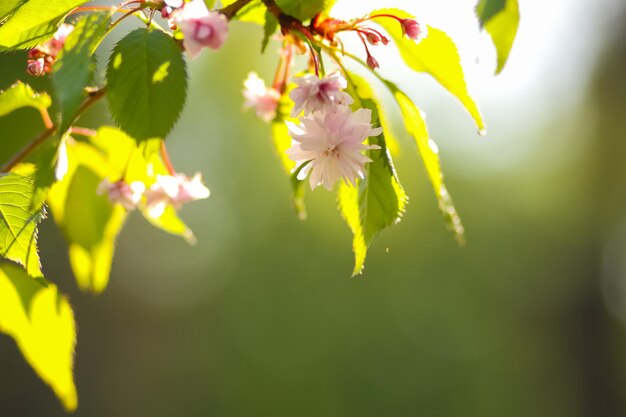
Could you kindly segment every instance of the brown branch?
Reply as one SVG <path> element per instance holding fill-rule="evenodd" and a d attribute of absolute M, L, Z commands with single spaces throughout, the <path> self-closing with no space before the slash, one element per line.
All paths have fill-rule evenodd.
<path fill-rule="evenodd" d="M 230 20 L 235 17 L 238 12 L 244 7 L 253 1 L 251 0 L 238 0 L 226 7 L 220 10 L 220 13 L 224 15 L 228 20 Z"/>
<path fill-rule="evenodd" d="M 23 149 L 3 166 L 0 170 L 0 172 L 8 172 L 25 159 L 35 150 L 50 137 L 54 135 L 58 127 L 53 125 L 49 127 L 32 141 L 26 145 Z M 88 97 L 79 108 L 73 121 L 72 124 L 76 122 L 78 119 L 85 111 L 106 94 L 106 88 L 94 90 L 88 92 Z"/>
<path fill-rule="evenodd" d="M 2 167 L 1 172 L 9 172 L 17 165 L 27 157 L 40 145 L 46 140 L 54 134 L 56 130 L 55 125 L 43 132 L 31 142 L 25 146 L 22 150 L 10 160 Z"/>

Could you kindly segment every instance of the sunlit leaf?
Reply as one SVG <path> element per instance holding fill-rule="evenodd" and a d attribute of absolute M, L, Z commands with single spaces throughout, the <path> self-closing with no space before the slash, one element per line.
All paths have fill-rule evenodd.
<path fill-rule="evenodd" d="M 486 127 L 479 109 L 473 98 L 469 94 L 465 79 L 464 73 L 457 48 L 453 41 L 442 31 L 429 26 L 427 35 L 421 42 L 417 42 L 403 35 L 401 26 L 396 20 L 385 18 L 376 18 L 376 22 L 382 26 L 390 34 L 398 48 L 401 56 L 407 65 L 415 71 L 428 73 L 433 77 L 447 90 L 459 100 L 474 120 L 480 132 L 484 133 Z M 413 18 L 413 16 L 403 11 L 395 9 L 381 9 L 371 13 L 371 15 L 386 14 L 392 14 L 402 18 Z"/>
<path fill-rule="evenodd" d="M 443 215 L 450 230 L 454 232 L 457 240 L 460 244 L 464 242 L 464 229 L 456 209 L 443 181 L 443 173 L 440 164 L 438 153 L 438 149 L 435 143 L 430 137 L 425 121 L 420 111 L 409 97 L 390 81 L 386 83 L 392 92 L 400 107 L 406 128 L 408 132 L 414 139 L 437 198 L 439 208 Z"/>
<path fill-rule="evenodd" d="M 62 117 L 62 121 L 58 130 L 64 132 L 72 122 L 76 112 L 86 97 L 85 89 L 92 81 L 95 68 L 95 60 L 92 56 L 95 50 L 107 32 L 112 11 L 87 15 L 78 20 L 74 30 L 68 37 L 62 50 L 53 68 L 53 80 L 59 101 Z"/>
<path fill-rule="evenodd" d="M 496 73 L 500 73 L 506 64 L 515 39 L 519 25 L 520 17 L 518 2 L 517 0 L 482 0 L 477 4 L 476 12 L 482 27 L 488 32 L 497 51 L 497 64 Z"/>
<path fill-rule="evenodd" d="M 12 337 L 25 358 L 38 374 L 54 391 L 68 411 L 76 410 L 77 403 L 77 394 L 73 376 L 74 349 L 76 344 L 76 332 L 73 311 L 66 297 L 60 294 L 56 286 L 49 284 L 45 287 L 30 278 L 20 267 L 6 263 L 0 263 L 0 331 Z"/>
<path fill-rule="evenodd" d="M 139 141 L 157 137 L 164 138 L 169 132 L 177 121 L 185 103 L 187 84 L 186 68 L 181 49 L 171 37 L 159 30 L 137 29 L 124 37 L 115 47 L 108 64 L 107 73 L 108 91 L 107 95 L 111 112 L 118 125 L 128 134 Z"/>
<path fill-rule="evenodd" d="M 338 198 L 340 211 L 353 233 L 353 249 L 355 256 L 355 264 L 353 275 L 361 273 L 363 269 L 367 251 L 384 229 L 400 221 L 408 199 L 398 179 L 390 156 L 386 147 L 385 133 L 375 137 L 369 138 L 369 144 L 378 145 L 381 149 L 368 151 L 368 155 L 372 161 L 365 165 L 365 178 L 358 183 L 358 191 L 352 187 L 342 184 L 339 191 Z M 354 105 L 372 110 L 372 124 L 377 127 L 380 123 L 378 105 L 374 99 L 373 94 L 367 82 L 354 74 L 350 74 L 348 78 L 355 95 L 359 98 Z"/>
<path fill-rule="evenodd" d="M 2 0 L 0 8 L 0 51 L 31 48 L 45 41 L 53 36 L 61 22 L 72 9 L 86 2 L 88 0 Z"/>
<path fill-rule="evenodd" d="M 37 225 L 44 217 L 44 212 L 40 207 L 32 208 L 31 203 L 34 196 L 35 188 L 32 178 L 10 173 L 8 174 L 0 174 L 0 257 L 6 258 L 22 265 L 31 277 L 42 277 L 39 256 L 37 252 Z"/>
<path fill-rule="evenodd" d="M 267 9 L 261 0 L 253 0 L 240 9 L 233 19 L 244 22 L 253 23 L 263 26 L 266 21 L 266 15 Z M 223 7 L 229 6 L 237 0 L 224 0 L 221 2 Z"/>
<path fill-rule="evenodd" d="M 46 93 L 37 93 L 28 85 L 18 80 L 15 84 L 0 93 L 0 117 L 4 116 L 20 108 L 27 107 L 31 107 L 41 111 L 46 110 L 51 104 L 51 97 Z"/>

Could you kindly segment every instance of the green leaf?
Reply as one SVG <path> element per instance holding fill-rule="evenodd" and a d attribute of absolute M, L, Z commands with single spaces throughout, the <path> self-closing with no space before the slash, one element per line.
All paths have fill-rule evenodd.
<path fill-rule="evenodd" d="M 19 267 L 5 263 L 0 263 L 0 331 L 12 337 L 25 358 L 45 383 L 49 384 L 68 412 L 75 410 L 77 405 L 77 394 L 73 376 L 74 351 L 76 343 L 76 331 L 73 311 L 66 297 L 61 294 L 55 285 L 50 284 L 44 286 L 32 279 Z"/>
<path fill-rule="evenodd" d="M 96 49 L 106 34 L 113 11 L 96 13 L 85 16 L 78 20 L 74 30 L 68 37 L 62 50 L 53 68 L 53 79 L 62 115 L 62 121 L 58 130 L 62 132 L 67 131 L 75 116 L 78 109 L 87 96 L 84 89 L 92 82 L 95 69 L 95 59 L 93 55 Z"/>
<path fill-rule="evenodd" d="M 15 262 L 23 266 L 31 277 L 38 278 L 43 276 L 40 265 L 40 260 L 37 251 L 37 225 L 46 216 L 40 207 L 32 208 L 31 203 L 34 197 L 35 189 L 33 179 L 11 173 L 8 174 L 0 174 L 0 256 Z"/>
<path fill-rule="evenodd" d="M 186 68 L 181 49 L 171 37 L 159 30 L 137 29 L 126 36 L 117 44 L 109 60 L 107 71 L 108 93 L 107 95 L 111 112 L 117 124 L 128 134 L 139 141 L 157 137 L 165 138 L 176 122 L 183 108 L 185 102 L 187 86 Z"/>
<path fill-rule="evenodd" d="M 334 0 L 276 0 L 276 3 L 283 12 L 301 21 L 306 21 L 312 19 L 316 15 L 331 8 L 334 3 Z"/>
<path fill-rule="evenodd" d="M 253 0 L 241 8 L 233 18 L 235 20 L 243 22 L 254 23 L 259 25 L 264 26 L 266 21 L 266 15 L 267 9 L 261 0 Z M 235 3 L 236 0 L 224 0 L 221 2 L 223 7 L 225 7 Z"/>
<path fill-rule="evenodd" d="M 278 27 L 278 20 L 268 11 L 266 11 L 265 15 L 264 32 L 264 36 L 262 42 L 261 52 L 264 53 L 268 45 L 269 41 L 271 37 L 276 31 Z"/>
<path fill-rule="evenodd" d="M 0 8 L 0 51 L 27 49 L 42 43 L 52 37 L 60 24 L 71 10 L 88 0 L 2 0 L 3 4 Z"/>
<path fill-rule="evenodd" d="M 368 155 L 372 161 L 365 165 L 365 178 L 358 183 L 358 190 L 345 184 L 341 185 L 338 196 L 339 208 L 343 216 L 353 233 L 353 249 L 355 256 L 355 264 L 353 275 L 360 274 L 363 269 L 367 251 L 384 229 L 400 221 L 405 209 L 408 198 L 399 182 L 389 153 L 386 147 L 385 132 L 378 136 L 369 138 L 369 144 L 378 145 L 381 149 L 368 151 Z M 348 74 L 348 80 L 357 99 L 355 105 L 372 110 L 372 126 L 380 125 L 379 109 L 369 85 L 361 78 L 353 74 Z"/>
<path fill-rule="evenodd" d="M 479 109 L 473 98 L 469 94 L 466 83 L 463 69 L 461 65 L 459 54 L 455 44 L 444 32 L 429 26 L 427 35 L 421 42 L 417 42 L 403 35 L 401 26 L 397 21 L 386 18 L 376 18 L 377 23 L 383 26 L 393 39 L 398 48 L 402 58 L 409 67 L 418 72 L 426 72 L 436 79 L 441 85 L 459 100 L 473 118 L 481 134 L 484 134 L 486 127 Z M 371 15 L 386 14 L 392 14 L 402 18 L 413 18 L 413 16 L 403 11 L 395 9 L 381 9 L 371 13 Z"/>
<path fill-rule="evenodd" d="M 451 197 L 447 190 L 443 180 L 443 175 L 440 164 L 438 153 L 438 149 L 435 143 L 430 137 L 425 121 L 420 111 L 415 105 L 410 98 L 393 83 L 387 82 L 387 86 L 389 87 L 400 107 L 406 128 L 408 132 L 414 139 L 437 198 L 439 208 L 445 219 L 448 227 L 451 231 L 455 233 L 455 237 L 461 245 L 464 241 L 464 230 L 459 216 L 455 208 Z M 383 128 L 388 129 L 383 123 Z"/>
<path fill-rule="evenodd" d="M 481 27 L 484 27 L 485 23 L 489 21 L 493 17 L 499 13 L 504 10 L 507 0 L 481 0 L 477 3 L 475 11 L 478 18 Z"/>
<path fill-rule="evenodd" d="M 45 93 L 35 93 L 30 86 L 18 80 L 15 84 L 0 93 L 0 117 L 4 116 L 20 108 L 27 107 L 32 107 L 40 111 L 46 110 L 51 104 L 51 99 L 49 95 Z"/>
<path fill-rule="evenodd" d="M 496 74 L 499 74 L 504 68 L 508 60 L 509 55 L 516 37 L 520 19 L 520 14 L 517 0 L 481 0 L 476 9 L 477 14 L 481 25 L 489 34 L 496 49 L 497 55 L 497 61 Z M 496 2 L 498 7 L 494 6 Z"/>

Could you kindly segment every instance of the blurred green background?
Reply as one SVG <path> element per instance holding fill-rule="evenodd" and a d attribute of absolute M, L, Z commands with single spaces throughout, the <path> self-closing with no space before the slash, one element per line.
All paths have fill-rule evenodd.
<path fill-rule="evenodd" d="M 77 416 L 363 417 L 402 416 L 526 417 L 531 416 L 626 416 L 626 171 L 626 28 L 623 2 L 617 0 L 540 2 L 521 0 L 522 24 L 509 66 L 499 78 L 492 77 L 493 57 L 487 37 L 478 34 L 471 12 L 473 1 L 384 1 L 405 8 L 452 33 L 468 66 L 468 77 L 489 124 L 489 136 L 478 138 L 467 114 L 429 78 L 396 69 L 396 55 L 381 51 L 381 71 L 407 89 L 427 113 L 432 134 L 439 146 L 448 185 L 466 227 L 468 244 L 460 249 L 442 224 L 429 183 L 411 142 L 406 137 L 396 167 L 411 200 L 401 224 L 385 232 L 369 254 L 364 276 L 352 278 L 351 235 L 335 209 L 334 196 L 321 189 L 307 195 L 309 219 L 301 223 L 292 211 L 289 185 L 273 152 L 268 126 L 242 110 L 241 83 L 251 69 L 270 80 L 277 56 L 273 46 L 265 56 L 259 55 L 260 27 L 234 23 L 226 47 L 218 53 L 205 53 L 190 65 L 191 87 L 185 112 L 168 142 L 176 168 L 187 173 L 202 171 L 212 197 L 184 208 L 182 214 L 199 238 L 195 247 L 152 228 L 135 213 L 119 238 L 110 287 L 100 298 L 80 293 L 70 274 L 64 241 L 50 219 L 41 226 L 40 245 L 46 275 L 70 295 L 80 329 L 75 368 L 80 400 Z M 12 340 L 0 334 L 0 416 L 64 416 L 60 404 L 24 361 Z M 0 157 L 4 160 L 43 128 L 34 113 L 24 109 L 0 120 Z M 39 89 L 50 88 L 47 80 L 27 78 L 24 69 L 25 54 L 0 55 L 0 90 L 23 78 Z M 383 2 L 338 0 L 339 16 L 358 16 Z M 110 122 L 103 104 L 80 121 L 87 127 Z M 119 39 L 132 24 L 114 33 Z"/>

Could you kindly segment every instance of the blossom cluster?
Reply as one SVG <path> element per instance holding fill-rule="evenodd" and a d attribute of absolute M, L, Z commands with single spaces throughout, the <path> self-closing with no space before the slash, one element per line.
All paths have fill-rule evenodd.
<path fill-rule="evenodd" d="M 64 45 L 67 38 L 74 30 L 74 25 L 63 23 L 58 29 L 52 38 L 44 43 L 32 49 L 28 52 L 27 73 L 33 76 L 41 76 L 49 73 L 52 71 L 52 67 Z"/>
<path fill-rule="evenodd" d="M 132 211 L 145 201 L 145 206 L 150 217 L 159 218 L 164 212 L 167 206 L 170 205 L 179 210 L 185 203 L 209 197 L 210 192 L 202 183 L 201 174 L 197 173 L 191 178 L 181 173 L 173 175 L 157 175 L 156 182 L 148 189 L 144 183 L 139 181 L 127 182 L 123 179 L 113 182 L 106 178 L 101 182 L 97 190 L 98 195 L 107 195 L 111 203 L 122 205 L 127 211 Z"/>

